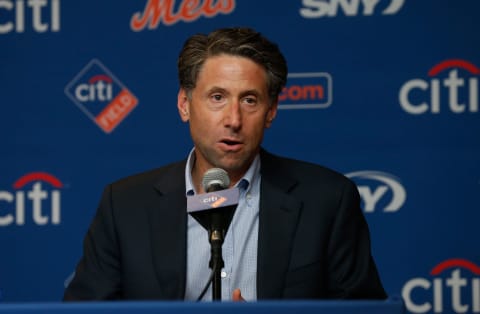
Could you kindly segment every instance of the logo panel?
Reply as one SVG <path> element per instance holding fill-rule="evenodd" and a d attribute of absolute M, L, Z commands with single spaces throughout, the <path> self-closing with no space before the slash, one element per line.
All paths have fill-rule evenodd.
<path fill-rule="evenodd" d="M 143 12 L 137 12 L 131 17 L 130 26 L 133 31 L 141 31 L 147 28 L 151 30 L 158 28 L 160 23 L 169 26 L 181 21 L 186 22 L 193 22 L 201 17 L 212 18 L 219 14 L 229 14 L 235 10 L 235 0 L 221 0 L 217 1 L 205 0 L 204 1 L 198 0 L 197 1 L 183 0 L 176 6 L 174 0 L 148 0 L 144 8 Z"/>
<path fill-rule="evenodd" d="M 366 213 L 371 213 L 380 210 L 387 213 L 397 212 L 404 204 L 406 200 L 407 194 L 405 189 L 398 178 L 388 173 L 377 171 L 366 170 L 346 174 L 347 177 L 355 181 L 356 184 L 363 203 L 362 207 Z"/>
<path fill-rule="evenodd" d="M 23 176 L 14 182 L 12 186 L 15 191 L 0 190 L 0 227 L 15 225 L 21 226 L 26 224 L 31 219 L 35 225 L 44 225 L 48 224 L 57 225 L 61 223 L 61 190 L 63 186 L 62 182 L 57 178 L 49 173 L 41 172 L 33 172 Z"/>
<path fill-rule="evenodd" d="M 288 74 L 288 80 L 287 84 L 283 89 L 279 96 L 279 104 L 278 109 L 320 109 L 329 107 L 333 101 L 332 90 L 332 78 L 329 73 L 321 72 L 314 73 L 292 73 Z"/>
<path fill-rule="evenodd" d="M 479 110 L 479 99 L 478 94 L 479 86 L 478 77 L 480 74 L 480 69 L 473 64 L 465 60 L 457 59 L 451 59 L 442 62 L 432 67 L 427 74 L 429 78 L 416 78 L 408 81 L 401 86 L 399 93 L 399 103 L 403 110 L 410 114 L 416 115 L 425 114 L 438 114 L 444 111 L 458 114 L 465 113 L 477 113 Z"/>
<path fill-rule="evenodd" d="M 27 1 L 19 0 L 0 0 L 0 35 L 12 32 L 19 33 L 23 33 L 30 28 L 35 32 L 39 33 L 52 32 L 56 32 L 60 31 L 60 0 L 49 0 L 35 1 L 31 0 Z"/>
<path fill-rule="evenodd" d="M 421 277 L 413 278 L 406 282 L 402 289 L 402 296 L 409 312 L 416 313 L 480 313 L 480 267 L 474 263 L 465 259 L 453 258 L 442 262 L 432 268 L 428 277 Z"/>
<path fill-rule="evenodd" d="M 302 17 L 312 19 L 312 18 L 335 17 L 342 14 L 349 17 L 356 16 L 369 16 L 381 14 L 382 15 L 393 15 L 398 13 L 404 4 L 405 0 L 302 0 L 302 6 L 299 12 Z"/>
<path fill-rule="evenodd" d="M 106 133 L 112 132 L 114 128 L 118 126 L 138 104 L 138 100 L 109 70 L 99 61 L 94 59 L 66 86 L 65 92 L 70 99 L 95 123 Z"/>

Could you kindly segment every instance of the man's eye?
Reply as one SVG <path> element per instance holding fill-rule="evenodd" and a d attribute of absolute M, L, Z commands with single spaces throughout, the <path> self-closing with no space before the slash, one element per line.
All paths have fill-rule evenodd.
<path fill-rule="evenodd" d="M 220 94 L 215 94 L 211 96 L 212 98 L 212 100 L 217 101 L 221 101 L 223 98 L 224 97 Z"/>
<path fill-rule="evenodd" d="M 244 103 L 249 106 L 253 106 L 257 104 L 257 102 L 256 98 L 250 97 L 246 97 L 248 98 L 244 98 L 243 103 Z"/>

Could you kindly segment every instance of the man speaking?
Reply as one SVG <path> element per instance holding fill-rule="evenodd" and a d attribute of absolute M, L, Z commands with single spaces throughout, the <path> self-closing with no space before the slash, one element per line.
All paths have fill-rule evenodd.
<path fill-rule="evenodd" d="M 276 45 L 254 30 L 246 28 L 227 28 L 217 30 L 207 35 L 197 34 L 186 40 L 178 59 L 179 90 L 177 104 L 180 118 L 189 125 L 194 146 L 187 159 L 117 181 L 105 188 L 98 210 L 84 240 L 84 251 L 73 279 L 65 291 L 64 300 L 106 300 L 117 299 L 140 300 L 212 300 L 211 286 L 206 290 L 211 275 L 209 232 L 198 220 L 187 212 L 187 198 L 207 192 L 202 182 L 205 173 L 212 168 L 224 169 L 229 177 L 228 188 L 238 189 L 238 202 L 222 246 L 223 264 L 221 270 L 221 299 L 253 301 L 263 299 L 381 299 L 386 298 L 371 252 L 368 227 L 361 211 L 359 195 L 354 184 L 342 175 L 318 165 L 272 155 L 261 147 L 265 129 L 271 126 L 277 113 L 278 97 L 286 83 L 287 65 L 284 57 Z"/>

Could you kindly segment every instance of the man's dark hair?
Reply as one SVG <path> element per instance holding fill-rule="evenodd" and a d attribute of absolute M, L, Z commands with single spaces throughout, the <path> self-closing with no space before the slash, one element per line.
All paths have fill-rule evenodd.
<path fill-rule="evenodd" d="M 188 97 L 191 97 L 191 91 L 196 86 L 196 82 L 200 71 L 207 58 L 224 54 L 228 55 L 246 57 L 266 69 L 268 93 L 271 101 L 276 101 L 278 96 L 282 90 L 286 83 L 288 70 L 286 61 L 278 46 L 253 29 L 236 27 L 219 29 L 208 34 L 197 34 L 187 39 L 180 53 L 177 63 L 180 87 L 184 88 L 187 93 Z"/>

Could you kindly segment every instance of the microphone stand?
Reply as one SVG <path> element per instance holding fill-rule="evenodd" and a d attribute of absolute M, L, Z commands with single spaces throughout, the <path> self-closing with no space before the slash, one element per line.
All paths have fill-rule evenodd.
<path fill-rule="evenodd" d="M 221 270 L 224 266 L 224 261 L 222 255 L 222 247 L 224 239 L 223 231 L 217 229 L 213 229 L 210 233 L 209 238 L 211 246 L 211 258 L 209 263 L 209 267 L 211 268 L 213 273 L 212 288 L 212 301 L 221 301 L 221 294 L 222 290 L 221 285 Z"/>
<path fill-rule="evenodd" d="M 222 246 L 228 229 L 233 217 L 237 204 L 233 204 L 233 205 L 195 212 L 192 215 L 202 226 L 208 230 L 209 241 L 211 248 L 211 255 L 209 263 L 209 268 L 212 269 L 211 279 L 212 287 L 212 301 L 221 301 L 222 297 L 221 276 L 221 271 L 225 265 L 222 254 Z M 205 189 L 207 193 L 224 190 L 224 186 L 228 186 L 228 184 L 218 184 L 214 183 L 209 185 Z"/>

